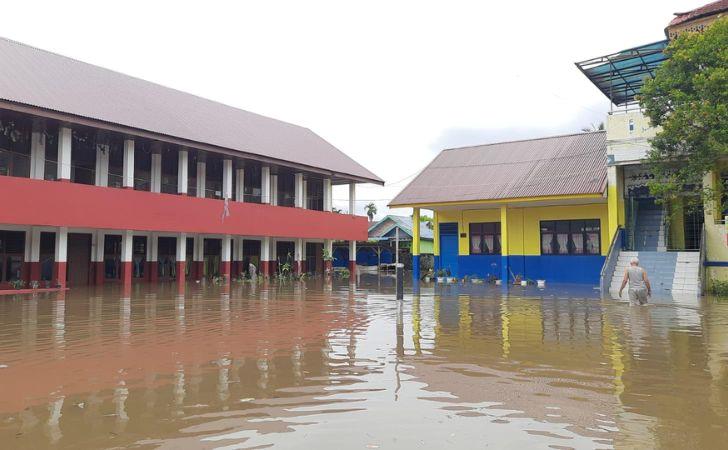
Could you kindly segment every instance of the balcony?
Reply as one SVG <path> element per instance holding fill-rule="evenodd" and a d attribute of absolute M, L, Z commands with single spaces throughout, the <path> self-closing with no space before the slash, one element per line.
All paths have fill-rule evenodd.
<path fill-rule="evenodd" d="M 368 223 L 365 217 L 347 215 L 296 208 L 230 201 L 226 213 L 224 201 L 220 200 L 124 189 L 101 187 L 74 183 L 40 180 L 9 176 L 0 176 L 0 192 L 5 193 L 0 211 L 0 223 L 5 224 L 124 230 L 219 234 L 289 238 L 352 240 L 366 240 Z"/>

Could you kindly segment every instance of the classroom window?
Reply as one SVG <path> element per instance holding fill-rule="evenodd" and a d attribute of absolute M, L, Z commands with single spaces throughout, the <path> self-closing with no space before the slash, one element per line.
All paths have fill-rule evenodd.
<path fill-rule="evenodd" d="M 543 221 L 540 223 L 541 235 L 541 253 L 544 255 L 598 255 L 601 253 L 600 244 L 600 222 L 597 218 L 588 220 L 571 220 Z"/>
<path fill-rule="evenodd" d="M 469 228 L 470 244 L 470 254 L 501 254 L 501 224 L 498 222 L 491 222 L 489 223 L 471 223 Z"/>

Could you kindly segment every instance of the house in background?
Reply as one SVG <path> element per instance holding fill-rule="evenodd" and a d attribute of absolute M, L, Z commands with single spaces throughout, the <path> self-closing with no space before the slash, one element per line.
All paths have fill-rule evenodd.
<path fill-rule="evenodd" d="M 425 223 L 420 223 L 418 227 L 413 227 L 412 217 L 407 216 L 389 215 L 369 225 L 367 242 L 359 242 L 356 257 L 357 266 L 370 267 L 377 267 L 383 264 L 393 264 L 396 260 L 395 255 L 397 246 L 396 241 L 398 235 L 399 241 L 399 261 L 404 264 L 406 269 L 412 268 L 412 254 L 411 250 L 414 232 L 412 228 L 418 228 L 420 236 L 420 255 L 422 255 L 421 266 L 425 270 L 433 267 L 433 245 L 434 235 L 433 230 L 427 227 Z M 334 247 L 334 267 L 346 267 L 349 260 L 348 246 L 342 243 Z"/>

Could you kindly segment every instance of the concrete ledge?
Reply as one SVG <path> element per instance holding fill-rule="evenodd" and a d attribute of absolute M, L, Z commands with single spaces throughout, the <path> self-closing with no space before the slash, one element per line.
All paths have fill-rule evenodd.
<path fill-rule="evenodd" d="M 6 289 L 0 290 L 0 296 L 13 295 L 35 294 L 38 293 L 50 293 L 54 292 L 67 291 L 69 288 L 44 288 L 34 289 L 28 288 L 26 289 Z"/>

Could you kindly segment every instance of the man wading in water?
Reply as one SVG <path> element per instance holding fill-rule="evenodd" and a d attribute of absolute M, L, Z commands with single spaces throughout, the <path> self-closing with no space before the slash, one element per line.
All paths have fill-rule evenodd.
<path fill-rule="evenodd" d="M 623 290 L 628 282 L 629 284 L 628 293 L 630 302 L 633 304 L 643 305 L 647 303 L 647 298 L 651 296 L 651 287 L 645 270 L 639 266 L 639 260 L 634 256 L 630 261 L 630 266 L 626 268 L 624 276 L 619 293 L 621 299 Z"/>

